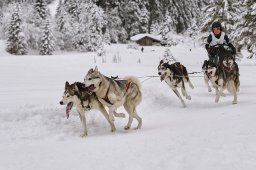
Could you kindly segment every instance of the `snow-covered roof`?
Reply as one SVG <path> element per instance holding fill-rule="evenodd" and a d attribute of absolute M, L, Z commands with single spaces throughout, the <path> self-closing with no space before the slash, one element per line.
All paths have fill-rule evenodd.
<path fill-rule="evenodd" d="M 130 39 L 133 41 L 137 41 L 145 37 L 149 37 L 155 40 L 160 41 L 161 41 L 161 36 L 157 36 L 150 34 L 138 34 L 136 35 L 131 37 Z"/>

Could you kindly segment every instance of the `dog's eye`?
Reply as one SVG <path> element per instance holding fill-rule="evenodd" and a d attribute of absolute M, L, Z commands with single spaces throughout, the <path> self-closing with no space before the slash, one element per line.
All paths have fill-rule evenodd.
<path fill-rule="evenodd" d="M 70 95 L 67 95 L 67 97 L 70 97 Z"/>
<path fill-rule="evenodd" d="M 91 78 L 88 78 L 88 80 L 91 80 Z"/>

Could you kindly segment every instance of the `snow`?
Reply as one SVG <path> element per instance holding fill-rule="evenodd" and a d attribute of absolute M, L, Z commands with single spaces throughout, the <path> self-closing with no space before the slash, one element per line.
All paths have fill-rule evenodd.
<path fill-rule="evenodd" d="M 161 37 L 160 36 L 156 36 L 151 34 L 138 34 L 134 36 L 133 35 L 130 39 L 133 41 L 136 41 L 141 39 L 145 37 L 149 37 L 155 40 L 160 41 L 161 41 Z"/>
<path fill-rule="evenodd" d="M 49 5 L 50 12 L 52 16 L 55 16 L 56 12 L 56 11 L 58 4 L 59 1 L 58 0 L 54 0 L 56 1 L 52 1 L 54 2 Z"/>
<path fill-rule="evenodd" d="M 49 56 L 32 55 L 18 56 L 10 55 L 5 52 L 5 43 L 0 40 L 0 101 L 1 105 L 0 116 L 0 170 L 43 170 L 47 169 L 52 170 L 60 169 L 65 170 L 99 169 L 112 170 L 171 170 L 254 170 L 256 166 L 256 141 L 255 108 L 256 83 L 254 79 L 256 73 L 255 60 L 244 59 L 239 63 L 241 87 L 238 96 L 238 105 L 231 104 L 233 97 L 226 92 L 227 97 L 221 97 L 219 103 L 214 103 L 214 93 L 208 93 L 201 74 L 191 75 L 191 80 L 195 87 L 192 91 L 188 86 L 187 90 L 192 98 L 191 102 L 186 100 L 187 108 L 182 108 L 179 100 L 164 82 L 160 82 L 159 78 L 141 78 L 143 90 L 143 100 L 138 109 L 138 113 L 143 119 L 142 129 L 138 130 L 131 129 L 127 131 L 123 129 L 129 118 L 116 118 L 115 124 L 117 129 L 114 133 L 110 133 L 110 127 L 99 111 L 93 110 L 87 114 L 88 137 L 80 138 L 81 127 L 78 115 L 73 108 L 69 120 L 65 116 L 65 107 L 58 104 L 62 97 L 65 82 L 83 81 L 85 73 L 91 68 L 97 65 L 100 71 L 108 76 L 119 76 L 132 75 L 140 77 L 157 75 L 157 67 L 160 59 L 164 54 L 164 47 L 144 47 L 144 51 L 127 49 L 125 45 L 111 45 L 106 48 L 106 63 L 102 63 L 100 58 L 94 53 L 86 53 L 64 52 Z M 189 72 L 196 71 L 201 71 L 201 65 L 206 56 L 205 50 L 197 45 L 192 44 L 190 40 L 184 40 L 184 43 L 170 48 L 174 57 L 185 65 Z M 113 55 L 121 55 L 121 63 L 112 63 Z M 136 127 L 136 120 L 131 126 Z M 125 110 L 121 108 L 117 111 L 121 112 Z M 97 63 L 93 63 L 95 56 Z M 136 62 L 140 59 L 141 63 Z"/>

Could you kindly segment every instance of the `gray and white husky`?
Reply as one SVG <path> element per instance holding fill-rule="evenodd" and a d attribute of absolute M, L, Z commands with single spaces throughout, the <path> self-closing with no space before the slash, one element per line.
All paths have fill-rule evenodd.
<path fill-rule="evenodd" d="M 86 89 L 83 83 L 76 82 L 72 84 L 68 84 L 70 83 L 68 82 L 65 83 L 65 88 L 63 96 L 61 101 L 60 102 L 61 105 L 67 105 L 66 108 L 66 112 L 67 118 L 69 118 L 69 114 L 74 105 L 79 115 L 83 130 L 81 137 L 83 137 L 87 136 L 86 120 L 85 113 L 85 112 L 90 110 L 92 109 L 96 109 L 100 111 L 107 120 L 111 127 L 111 131 L 114 132 L 116 129 L 114 125 L 113 121 L 110 121 L 109 116 L 105 108 L 99 101 L 95 93 L 91 93 L 87 88 Z M 113 114 L 117 117 L 123 117 L 126 115 L 115 113 Z"/>
<path fill-rule="evenodd" d="M 133 119 L 133 118 L 137 119 L 138 123 L 136 130 L 137 129 L 141 128 L 142 124 L 142 120 L 141 117 L 139 117 L 137 113 L 136 108 L 142 100 L 141 85 L 139 81 L 136 77 L 130 76 L 125 78 L 121 80 L 115 80 L 112 78 L 107 77 L 99 72 L 97 67 L 96 65 L 95 69 L 90 69 L 86 75 L 84 79 L 85 84 L 88 89 L 93 92 L 95 92 L 96 95 L 101 103 L 109 108 L 109 116 L 111 121 L 114 121 L 114 117 L 113 115 L 116 110 L 121 106 L 124 106 L 125 110 L 128 112 L 129 116 L 129 120 L 127 124 L 124 128 L 126 130 L 130 129 Z"/>
<path fill-rule="evenodd" d="M 170 87 L 180 100 L 182 104 L 183 107 L 186 107 L 186 105 L 179 92 L 177 88 L 180 88 L 183 96 L 185 96 L 187 100 L 191 100 L 191 96 L 188 95 L 185 87 L 185 83 L 189 83 L 189 86 L 193 89 L 194 87 L 190 81 L 188 74 L 188 73 L 185 66 L 178 62 L 177 62 L 170 64 L 168 62 L 164 62 L 164 60 L 161 60 L 158 66 L 158 72 L 161 81 L 165 80 L 165 81 L 168 85 Z"/>

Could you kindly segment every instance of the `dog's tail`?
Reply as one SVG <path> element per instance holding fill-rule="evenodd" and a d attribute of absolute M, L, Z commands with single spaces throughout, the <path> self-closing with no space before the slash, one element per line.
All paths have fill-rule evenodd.
<path fill-rule="evenodd" d="M 141 84 L 138 78 L 132 76 L 129 76 L 124 78 L 128 83 L 130 83 L 130 86 L 128 90 L 127 91 L 128 93 L 126 97 L 126 102 L 125 104 L 129 106 L 133 106 L 134 107 L 133 109 L 135 109 L 136 106 L 142 101 Z"/>

